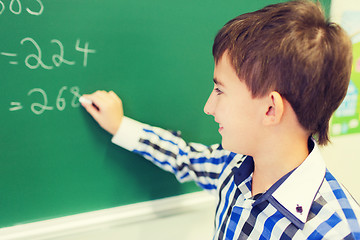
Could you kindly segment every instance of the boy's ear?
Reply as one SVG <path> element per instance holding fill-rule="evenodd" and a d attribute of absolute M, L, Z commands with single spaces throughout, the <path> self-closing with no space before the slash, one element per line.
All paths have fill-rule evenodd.
<path fill-rule="evenodd" d="M 282 97 L 278 92 L 274 91 L 271 92 L 271 93 L 266 96 L 266 112 L 263 120 L 263 124 L 266 125 L 274 125 L 279 124 L 281 120 L 284 112 L 284 101 Z"/>

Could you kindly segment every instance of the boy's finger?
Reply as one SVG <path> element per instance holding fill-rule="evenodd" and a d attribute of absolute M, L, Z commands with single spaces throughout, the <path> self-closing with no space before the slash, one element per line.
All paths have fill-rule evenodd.
<path fill-rule="evenodd" d="M 98 121 L 100 117 L 100 113 L 98 109 L 94 106 L 92 105 L 94 104 L 90 104 L 82 103 L 82 105 L 91 116 L 97 121 Z"/>
<path fill-rule="evenodd" d="M 122 101 L 121 100 L 117 94 L 115 92 L 111 91 L 110 90 L 109 95 L 113 100 L 120 101 L 118 100 Z"/>
<path fill-rule="evenodd" d="M 98 108 L 102 108 L 100 107 L 103 106 L 106 102 L 106 98 L 103 97 L 102 94 L 98 94 L 92 93 L 94 94 L 87 94 L 81 95 L 85 98 L 91 101 L 91 103 L 90 105 L 94 105 Z M 90 103 L 89 101 L 83 102 L 88 103 Z"/>

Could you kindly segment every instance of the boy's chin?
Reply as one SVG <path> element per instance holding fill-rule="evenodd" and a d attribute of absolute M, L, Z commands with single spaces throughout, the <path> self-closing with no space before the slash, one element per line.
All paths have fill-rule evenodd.
<path fill-rule="evenodd" d="M 248 154 L 247 153 L 247 152 L 244 147 L 242 148 L 239 146 L 238 145 L 234 146 L 234 145 L 229 143 L 229 142 L 224 141 L 224 139 L 222 139 L 222 143 L 221 144 L 223 149 L 224 149 L 231 152 L 243 155 L 250 155 Z"/>
<path fill-rule="evenodd" d="M 222 143 L 220 144 L 222 144 L 222 148 L 229 151 L 234 152 L 236 152 L 233 150 L 235 150 L 233 146 L 227 142 L 222 139 Z"/>

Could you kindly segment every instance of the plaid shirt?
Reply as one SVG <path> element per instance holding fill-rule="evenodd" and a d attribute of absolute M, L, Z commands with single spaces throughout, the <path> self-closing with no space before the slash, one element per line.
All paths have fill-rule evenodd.
<path fill-rule="evenodd" d="M 252 196 L 251 191 L 252 174 L 254 166 L 253 159 L 249 156 L 236 154 L 222 149 L 221 145 L 206 146 L 194 143 L 188 144 L 175 133 L 141 123 L 125 117 L 118 131 L 111 140 L 116 144 L 145 157 L 163 169 L 174 173 L 180 182 L 194 180 L 199 186 L 217 196 L 214 239 L 355 239 L 360 239 L 360 227 L 357 219 L 360 215 L 360 207 L 355 201 L 326 168 L 315 142 L 311 140 L 309 145 L 312 150 L 306 160 L 298 167 L 284 176 L 269 189 L 265 193 Z"/>

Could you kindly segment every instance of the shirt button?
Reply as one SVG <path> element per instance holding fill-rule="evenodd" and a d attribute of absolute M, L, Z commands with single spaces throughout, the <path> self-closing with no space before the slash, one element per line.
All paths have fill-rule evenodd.
<path fill-rule="evenodd" d="M 296 209 L 296 211 L 301 214 L 302 214 L 303 210 L 302 205 L 301 207 L 298 203 Z"/>

